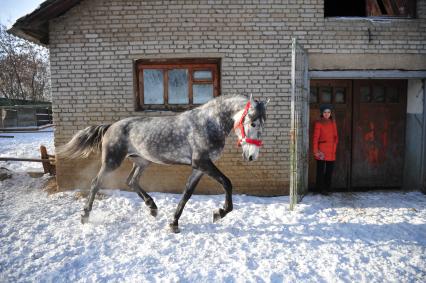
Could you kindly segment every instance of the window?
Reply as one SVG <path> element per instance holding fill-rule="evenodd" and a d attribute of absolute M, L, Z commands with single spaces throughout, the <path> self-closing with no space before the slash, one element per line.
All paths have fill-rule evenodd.
<path fill-rule="evenodd" d="M 310 98 L 309 100 L 310 104 L 346 104 L 346 87 L 330 86 L 321 86 L 311 85 L 310 88 Z"/>
<path fill-rule="evenodd" d="M 360 88 L 360 92 L 361 102 L 365 102 L 363 103 L 370 102 L 371 100 L 371 96 L 372 98 L 370 91 L 370 87 L 368 86 L 361 86 Z"/>
<path fill-rule="evenodd" d="M 361 103 L 399 103 L 400 98 L 399 97 L 399 93 L 402 91 L 398 87 L 389 83 L 383 83 L 381 84 L 376 82 L 369 85 L 365 85 L 360 87 L 360 93 Z"/>
<path fill-rule="evenodd" d="M 335 90 L 334 101 L 337 104 L 345 104 L 346 102 L 346 100 L 345 95 L 346 97 L 345 91 L 346 89 L 342 87 L 337 87 L 333 90 Z"/>
<path fill-rule="evenodd" d="M 396 88 L 390 87 L 386 87 L 386 98 L 388 103 L 398 103 L 399 101 L 398 90 Z"/>
<path fill-rule="evenodd" d="M 321 87 L 320 90 L 320 102 L 323 103 L 331 103 L 332 99 L 332 88 L 330 87 Z"/>
<path fill-rule="evenodd" d="M 324 0 L 324 16 L 327 17 L 384 17 L 415 18 L 416 0 L 348 0 L 344 1 L 340 0 Z"/>
<path fill-rule="evenodd" d="M 311 87 L 310 90 L 310 101 L 311 105 L 313 103 L 315 103 L 313 104 L 318 103 L 318 89 L 315 87 Z"/>
<path fill-rule="evenodd" d="M 219 59 L 181 59 L 179 60 L 137 60 L 136 65 L 137 93 L 137 110 L 164 110 L 183 111 L 200 105 L 219 95 Z"/>

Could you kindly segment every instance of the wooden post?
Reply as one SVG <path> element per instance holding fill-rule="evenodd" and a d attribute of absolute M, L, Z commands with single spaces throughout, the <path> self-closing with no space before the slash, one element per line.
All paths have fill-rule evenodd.
<path fill-rule="evenodd" d="M 44 173 L 48 173 L 51 175 L 56 175 L 56 168 L 54 164 L 51 163 L 54 162 L 55 155 L 49 155 L 45 146 L 41 145 L 40 147 L 41 159 L 44 160 L 46 160 L 42 162 Z"/>

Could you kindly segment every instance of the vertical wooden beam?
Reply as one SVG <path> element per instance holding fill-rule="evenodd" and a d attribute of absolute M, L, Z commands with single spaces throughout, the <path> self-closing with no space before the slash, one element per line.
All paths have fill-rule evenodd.
<path fill-rule="evenodd" d="M 53 155 L 49 155 L 45 146 L 41 145 L 40 147 L 41 159 L 45 161 L 42 161 L 42 165 L 44 170 L 44 173 L 48 173 L 51 175 L 55 175 L 56 173 L 56 169 L 55 165 L 51 164 L 51 160 L 55 157 Z"/>
<path fill-rule="evenodd" d="M 379 6 L 377 2 L 377 0 L 366 0 L 366 15 L 369 16 L 381 16 L 382 14 Z"/>
<path fill-rule="evenodd" d="M 392 0 L 382 0 L 383 6 L 385 7 L 386 13 L 388 16 L 392 16 L 399 15 L 399 13 L 398 11 L 394 9 L 393 2 Z"/>

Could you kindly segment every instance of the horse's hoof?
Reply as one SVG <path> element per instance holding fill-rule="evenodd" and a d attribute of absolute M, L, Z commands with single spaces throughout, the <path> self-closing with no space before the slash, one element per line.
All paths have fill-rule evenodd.
<path fill-rule="evenodd" d="M 213 222 L 216 222 L 225 216 L 225 213 L 223 209 L 219 209 L 215 211 L 214 210 L 213 217 Z"/>
<path fill-rule="evenodd" d="M 89 217 L 87 216 L 82 215 L 81 218 L 81 224 L 87 224 L 89 221 Z"/>
<path fill-rule="evenodd" d="M 169 227 L 171 232 L 176 234 L 181 232 L 180 231 L 180 230 L 178 226 L 179 225 L 169 224 Z"/>
<path fill-rule="evenodd" d="M 150 214 L 154 217 L 156 217 L 158 214 L 158 209 L 150 209 Z"/>

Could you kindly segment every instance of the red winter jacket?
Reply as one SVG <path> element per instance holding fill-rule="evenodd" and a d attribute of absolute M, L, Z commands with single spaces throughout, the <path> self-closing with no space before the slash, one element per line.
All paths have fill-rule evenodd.
<path fill-rule="evenodd" d="M 336 157 L 336 149 L 338 142 L 338 138 L 336 124 L 333 119 L 327 119 L 321 118 L 315 122 L 314 128 L 313 139 L 313 151 L 314 155 L 320 151 L 324 154 L 323 160 L 330 161 L 335 161 Z M 315 156 L 315 159 L 321 160 L 318 156 Z"/>

